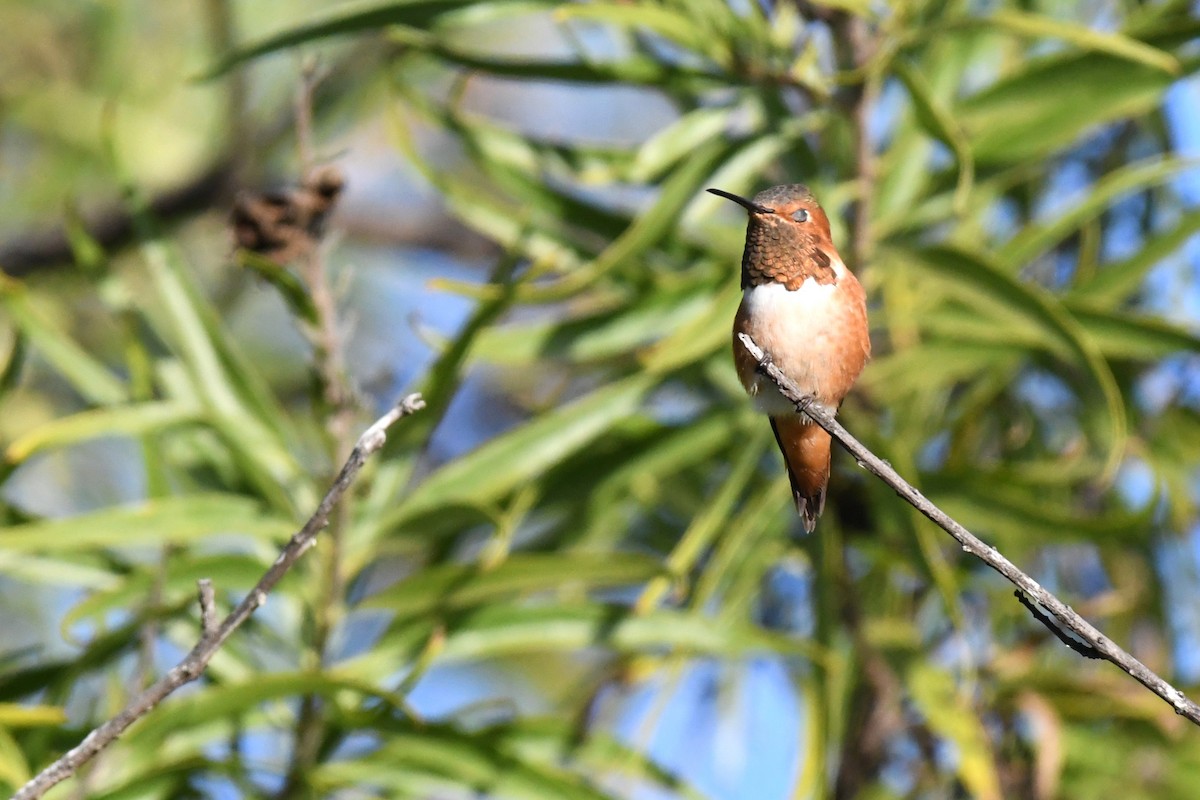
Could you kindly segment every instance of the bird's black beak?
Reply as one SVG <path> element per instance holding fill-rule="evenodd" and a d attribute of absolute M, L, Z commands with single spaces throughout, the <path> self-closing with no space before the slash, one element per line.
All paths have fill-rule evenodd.
<path fill-rule="evenodd" d="M 764 214 L 774 213 L 774 209 L 757 204 L 750 200 L 732 193 L 713 188 L 709 188 L 705 191 L 737 203 L 753 213 Z"/>

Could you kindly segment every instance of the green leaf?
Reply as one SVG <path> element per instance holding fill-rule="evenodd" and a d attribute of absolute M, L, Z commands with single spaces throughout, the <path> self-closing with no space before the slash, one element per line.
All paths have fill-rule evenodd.
<path fill-rule="evenodd" d="M 598 0 L 587 4 L 560 5 L 555 11 L 556 18 L 567 20 L 580 19 L 604 23 L 617 27 L 650 31 L 692 52 L 705 55 L 721 63 L 729 58 L 729 46 L 726 42 L 713 38 L 698 24 L 695 16 L 660 5 L 634 4 Z"/>
<path fill-rule="evenodd" d="M 1061 358 L 1086 372 L 1101 391 L 1108 420 L 1107 462 L 1104 475 L 1111 476 L 1119 465 L 1126 445 L 1127 424 L 1124 400 L 1112 372 L 1099 349 L 1077 322 L 1049 293 L 1037 286 L 1020 282 L 982 255 L 948 247 L 931 247 L 917 251 L 889 247 L 897 261 L 915 267 L 925 276 L 951 288 L 969 302 L 983 309 L 993 309 L 1008 313 L 1042 332 L 1047 346 Z"/>
<path fill-rule="evenodd" d="M 6 729 L 0 726 L 0 786 L 8 785 L 13 791 L 25 784 L 32 776 L 26 756 L 21 747 Z"/>
<path fill-rule="evenodd" d="M 1142 362 L 1150 362 L 1181 352 L 1200 353 L 1200 338 L 1182 327 L 1166 321 L 1117 311 L 1111 311 L 1102 307 L 1091 307 L 1068 300 L 1066 304 L 1072 315 L 1081 325 L 1089 337 L 1108 359 L 1127 359 Z"/>
<path fill-rule="evenodd" d="M 1196 160 L 1167 157 L 1153 159 L 1125 166 L 1112 172 L 1088 186 L 1085 197 L 1069 206 L 1068 210 L 1048 222 L 1028 225 L 1013 237 L 998 253 L 999 259 L 1015 269 L 1023 268 L 1032 260 L 1050 249 L 1084 224 L 1100 215 L 1111 202 L 1121 196 L 1167 180 L 1196 164 Z"/>
<path fill-rule="evenodd" d="M 1175 76 L 1181 72 L 1181 64 L 1173 55 L 1125 35 L 1101 31 L 1096 28 L 1012 9 L 1000 8 L 980 20 L 977 24 L 988 29 L 998 29 L 1023 36 L 1060 39 L 1081 49 L 1103 53 L 1159 70 L 1168 75 Z"/>
<path fill-rule="evenodd" d="M 533 363 L 540 358 L 559 359 L 575 364 L 586 364 L 619 357 L 700 320 L 709 320 L 714 299 L 705 286 L 702 290 L 683 293 L 654 292 L 617 310 L 603 309 L 577 317 L 565 316 L 559 319 L 489 328 L 482 331 L 471 354 L 491 364 L 516 366 Z"/>
<path fill-rule="evenodd" d="M 390 529 L 421 513 L 428 513 L 449 505 L 466 504 L 481 506 L 496 501 L 520 485 L 540 475 L 555 464 L 588 444 L 618 421 L 638 412 L 643 398 L 652 383 L 651 375 L 634 375 L 539 416 L 527 423 L 486 443 L 474 451 L 447 464 L 425 479 L 399 508 L 380 523 L 382 529 Z"/>
<path fill-rule="evenodd" d="M 635 183 L 648 182 L 658 178 L 669 169 L 692 154 L 695 150 L 706 142 L 722 136 L 730 125 L 731 119 L 740 109 L 721 107 L 715 108 L 701 107 L 688 112 L 650 137 L 636 151 L 633 162 L 628 171 L 627 179 Z"/>
<path fill-rule="evenodd" d="M 913 661 L 907 675 L 906 685 L 918 710 L 926 719 L 932 731 L 952 743 L 955 748 L 955 769 L 970 796 L 979 800 L 999 800 L 1002 796 L 989 736 L 982 721 L 969 702 L 955 686 L 952 677 L 946 672 L 919 659 Z"/>
<path fill-rule="evenodd" d="M 314 488 L 285 444 L 282 424 L 286 416 L 262 383 L 261 375 L 242 358 L 219 316 L 193 285 L 173 249 L 158 238 L 144 240 L 142 250 L 158 302 L 153 318 L 159 331 L 177 352 L 191 379 L 191 387 L 207 414 L 206 418 L 236 456 L 244 473 L 275 507 L 294 514 L 300 506 L 314 506 L 318 500 Z M 153 224 L 145 218 L 140 224 L 149 229 Z M 150 237 L 152 229 L 142 232 Z"/>
<path fill-rule="evenodd" d="M 657 577 L 647 585 L 636 603 L 636 609 L 642 613 L 657 606 L 670 589 L 672 579 L 681 579 L 690 573 L 718 535 L 726 531 L 737 502 L 756 473 L 768 440 L 766 433 L 768 426 L 758 425 L 753 433 L 748 436 L 732 465 L 729 475 L 694 517 L 666 560 L 667 575 Z"/>
<path fill-rule="evenodd" d="M 1200 229 L 1200 210 L 1184 213 L 1172 228 L 1152 235 L 1142 243 L 1138 251 L 1124 260 L 1102 266 L 1095 275 L 1081 281 L 1068 292 L 1071 298 L 1095 304 L 1106 304 L 1126 300 L 1141 287 L 1148 272 L 1191 240 Z"/>
<path fill-rule="evenodd" d="M 476 0 L 399 0 L 383 3 L 374 0 L 370 2 L 348 3 L 340 5 L 320 18 L 298 27 L 268 37 L 225 54 L 199 75 L 199 80 L 208 80 L 222 75 L 238 64 L 271 53 L 331 37 L 377 30 L 392 25 L 400 25 L 421 28 L 429 27 L 444 14 L 476 5 Z M 551 5 L 522 1 L 517 3 L 494 2 L 490 5 L 513 5 L 523 8 Z"/>
<path fill-rule="evenodd" d="M 243 248 L 236 251 L 235 258 L 239 266 L 253 272 L 274 287 L 295 317 L 313 325 L 318 324 L 319 315 L 308 289 L 300 278 L 286 266 L 282 265 L 263 255 Z"/>
<path fill-rule="evenodd" d="M 1033 161 L 1070 144 L 1093 127 L 1116 119 L 1141 115 L 1158 106 L 1172 78 L 1161 70 L 1105 54 L 1086 54 L 1054 56 L 1025 62 L 1018 71 L 962 101 L 955 110 L 955 117 L 971 139 L 976 162 L 989 164 Z"/>
<path fill-rule="evenodd" d="M 263 704 L 310 695 L 328 698 L 335 707 L 340 695 L 347 693 L 383 700 L 387 705 L 403 710 L 403 702 L 381 686 L 342 675 L 337 669 L 329 669 L 322 673 L 289 671 L 257 674 L 243 682 L 206 686 L 198 691 L 174 698 L 165 706 L 126 736 L 127 741 L 147 746 L 174 734 L 211 723 L 232 720 L 245 716 L 261 718 Z"/>
<path fill-rule="evenodd" d="M 514 553 L 490 571 L 471 564 L 443 564 L 424 570 L 362 604 L 364 608 L 383 608 L 393 612 L 399 619 L 455 611 L 512 597 L 557 590 L 568 587 L 589 589 L 603 587 L 640 585 L 663 570 L 657 559 L 633 553 L 607 553 L 602 556 L 594 552 L 562 553 Z"/>
<path fill-rule="evenodd" d="M 90 355 L 66 333 L 37 310 L 23 284 L 0 274 L 0 303 L 11 316 L 18 329 L 27 340 L 30 347 L 64 377 L 83 398 L 98 405 L 109 405 L 121 403 L 129 397 L 127 387 L 113 375 L 108 368 Z"/>
<path fill-rule="evenodd" d="M 113 572 L 111 568 L 94 555 L 74 552 L 63 552 L 54 557 L 44 557 L 24 552 L 6 551 L 0 542 L 0 573 L 9 578 L 35 584 L 96 590 L 110 589 L 120 582 L 120 577 Z"/>
<path fill-rule="evenodd" d="M 324 764 L 314 771 L 313 780 L 327 793 L 339 787 L 376 787 L 388 796 L 436 797 L 470 786 L 473 795 L 512 798 L 521 800 L 612 800 L 609 795 L 592 786 L 591 782 L 556 765 L 528 761 L 504 745 L 493 732 L 473 736 L 442 726 L 429 725 L 415 732 L 390 731 L 385 745 L 369 756 Z"/>
<path fill-rule="evenodd" d="M 967 196 L 971 190 L 974 179 L 974 161 L 968 136 L 949 109 L 944 106 L 933 93 L 922 77 L 911 67 L 899 60 L 895 65 L 896 73 L 908 90 L 917 119 L 929 134 L 943 143 L 954 153 L 958 168 L 958 180 L 955 192 L 955 209 L 961 214 L 966 204 Z"/>
<path fill-rule="evenodd" d="M 110 436 L 137 436 L 160 431 L 178 425 L 195 422 L 200 418 L 198 410 L 182 403 L 171 401 L 153 401 L 91 410 L 55 419 L 41 425 L 12 442 L 5 451 L 5 459 L 11 463 L 19 463 L 34 453 L 47 448 L 71 445 L 95 438 Z"/>
<path fill-rule="evenodd" d="M 236 592 L 253 586 L 270 565 L 270 559 L 229 553 L 213 555 L 197 555 L 181 552 L 168 559 L 164 568 L 154 564 L 131 575 L 123 576 L 115 586 L 116 575 L 110 581 L 110 585 L 89 594 L 69 609 L 62 619 L 60 627 L 66 631 L 84 619 L 103 620 L 108 613 L 135 607 L 156 593 L 161 596 L 161 605 L 171 606 L 181 599 L 196 596 L 197 581 L 202 578 L 213 578 L 221 592 Z M 285 586 L 274 591 L 286 591 Z"/>
<path fill-rule="evenodd" d="M 0 728 L 19 728 L 61 725 L 67 723 L 67 716 L 64 708 L 58 706 L 13 704 L 9 703 L 0 703 Z"/>
<path fill-rule="evenodd" d="M 1048 487 L 1018 484 L 1011 476 L 982 474 L 953 480 L 947 477 L 932 477 L 925 483 L 928 496 L 947 513 L 978 534 L 1004 543 L 1032 546 L 1045 542 L 1139 542 L 1147 537 L 1153 507 L 1136 514 L 1109 511 L 1103 514 L 1092 514 L 1072 508 L 1069 501 L 1060 496 L 1053 502 L 1048 502 Z"/>
<path fill-rule="evenodd" d="M 737 657 L 753 654 L 784 653 L 798 655 L 813 655 L 809 644 L 789 636 L 770 634 L 738 620 L 716 620 L 704 614 L 658 609 L 634 616 L 627 607 L 592 604 L 524 605 L 490 604 L 463 615 L 454 615 L 437 654 L 438 662 L 473 661 L 543 652 L 574 651 L 589 647 L 606 647 L 622 653 L 653 653 L 667 651 L 680 654 Z M 385 638 L 385 645 L 367 656 L 345 663 L 345 669 L 364 674 L 379 660 L 396 657 L 391 647 L 409 655 L 417 650 L 430 635 L 428 619 L 394 629 Z"/>
<path fill-rule="evenodd" d="M 27 357 L 28 345 L 28 339 L 25 333 L 19 328 L 15 328 L 12 333 L 10 345 L 3 357 L 3 363 L 0 367 L 0 397 L 12 390 L 17 384 Z"/>
<path fill-rule="evenodd" d="M 629 226 L 594 259 L 556 282 L 545 286 L 533 285 L 523 287 L 520 296 L 523 301 L 561 299 L 575 294 L 617 266 L 634 267 L 636 258 L 676 228 L 680 214 L 686 206 L 694 200 L 700 189 L 717 165 L 736 150 L 723 139 L 714 139 L 697 148 L 688 159 L 665 180 L 655 202 L 647 209 L 635 215 Z"/>
<path fill-rule="evenodd" d="M 288 521 L 265 513 L 259 503 L 238 495 L 197 493 L 193 495 L 156 499 L 65 518 L 16 525 L 0 531 L 0 549 L 28 553 L 45 553 L 94 547 L 116 548 L 150 544 L 180 543 L 227 533 L 278 541 L 292 532 L 292 524 Z"/>

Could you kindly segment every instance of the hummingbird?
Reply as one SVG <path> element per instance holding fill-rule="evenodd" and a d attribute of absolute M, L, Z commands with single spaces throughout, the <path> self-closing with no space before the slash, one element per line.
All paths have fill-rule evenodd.
<path fill-rule="evenodd" d="M 758 369 L 758 363 L 736 337 L 747 333 L 799 389 L 828 411 L 834 414 L 867 362 L 871 352 L 864 289 L 843 262 L 833 244 L 828 217 L 805 184 L 787 184 L 760 191 L 752 200 L 715 188 L 707 191 L 742 205 L 750 214 L 741 266 L 742 299 L 733 323 L 733 356 L 739 379 L 759 411 L 768 415 L 789 476 L 795 506 L 806 532 L 812 532 L 824 508 L 831 461 L 831 435 L 799 412 Z"/>

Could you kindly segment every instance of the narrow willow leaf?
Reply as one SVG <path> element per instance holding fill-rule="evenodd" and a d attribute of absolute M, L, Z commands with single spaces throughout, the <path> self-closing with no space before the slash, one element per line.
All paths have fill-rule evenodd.
<path fill-rule="evenodd" d="M 0 727 L 7 728 L 23 728 L 45 726 L 61 725 L 67 722 L 66 710 L 58 706 L 14 704 L 10 703 L 0 703 Z"/>
<path fill-rule="evenodd" d="M 519 293 L 522 300 L 540 302 L 571 297 L 617 266 L 634 267 L 638 256 L 676 228 L 681 212 L 696 196 L 717 165 L 736 150 L 721 138 L 704 144 L 666 178 L 653 204 L 647 209 L 635 215 L 630 225 L 594 259 L 561 279 L 546 285 L 528 285 Z"/>
<path fill-rule="evenodd" d="M 696 582 L 691 601 L 692 609 L 704 609 L 716 598 L 720 597 L 723 614 L 740 615 L 762 594 L 763 564 L 777 565 L 779 558 L 766 541 L 768 535 L 781 530 L 781 521 L 792 509 L 790 486 L 784 473 L 769 481 L 758 481 L 761 485 L 745 502 L 744 507 L 729 524 Z"/>
<path fill-rule="evenodd" d="M 66 518 L 21 524 L 0 531 L 0 548 L 17 552 L 42 553 L 97 547 L 113 548 L 150 544 L 180 543 L 227 533 L 233 533 L 271 540 L 281 539 L 291 532 L 292 524 L 284 519 L 266 514 L 259 503 L 238 495 L 197 493 L 192 495 L 151 500 L 131 505 L 114 507 Z"/>
<path fill-rule="evenodd" d="M 1171 229 L 1150 235 L 1141 245 L 1137 252 L 1125 259 L 1102 266 L 1091 279 L 1070 288 L 1069 297 L 1091 303 L 1104 304 L 1127 300 L 1142 287 L 1146 276 L 1152 269 L 1191 240 L 1200 229 L 1200 210 L 1184 213 Z"/>
<path fill-rule="evenodd" d="M 978 534 L 1012 544 L 1036 545 L 1040 542 L 1136 542 L 1144 540 L 1148 534 L 1153 505 L 1135 514 L 1110 511 L 1102 515 L 1073 510 L 1070 503 L 1060 496 L 1057 502 L 1047 502 L 1047 487 L 1015 485 L 981 475 L 952 481 L 945 478 L 934 478 L 926 483 L 928 496 L 947 513 Z"/>
<path fill-rule="evenodd" d="M 192 285 L 172 249 L 160 239 L 149 239 L 141 246 L 160 306 L 153 317 L 160 333 L 176 349 L 191 378 L 192 388 L 208 413 L 206 417 L 235 454 L 244 473 L 276 508 L 293 513 L 299 508 L 315 505 L 318 495 L 285 443 L 282 426 L 287 417 L 261 385 L 261 376 L 240 359 L 229 357 L 236 349 L 228 339 L 230 335 L 215 312 Z M 148 228 L 153 224 L 147 219 L 140 224 Z"/>
<path fill-rule="evenodd" d="M 979 254 L 943 247 L 933 247 L 915 251 L 890 248 L 898 261 L 918 268 L 926 275 L 951 287 L 982 307 L 995 306 L 1018 315 L 1043 330 L 1047 343 L 1059 356 L 1088 374 L 1100 390 L 1108 418 L 1108 441 L 1104 443 L 1108 453 L 1105 476 L 1113 475 L 1124 453 L 1127 433 L 1126 410 L 1123 397 L 1110 368 L 1096 345 L 1060 303 L 1039 287 L 1018 281 L 1001 268 Z"/>
<path fill-rule="evenodd" d="M 650 31 L 692 52 L 705 55 L 722 64 L 728 57 L 728 45 L 709 36 L 701 25 L 697 24 L 696 18 L 681 11 L 657 5 L 640 4 L 632 5 L 624 3 L 600 0 L 586 4 L 562 5 L 555 10 L 555 15 L 562 20 L 581 19 L 604 23 L 615 26 Z"/>
<path fill-rule="evenodd" d="M 0 726 L 0 786 L 8 785 L 13 791 L 25 784 L 32 776 L 26 756 L 22 748 L 9 731 Z"/>
<path fill-rule="evenodd" d="M 438 656 L 439 663 L 493 659 L 497 657 L 602 646 L 626 653 L 651 653 L 665 649 L 684 654 L 735 656 L 777 653 L 811 656 L 811 647 L 805 642 L 766 632 L 742 621 L 716 620 L 705 615 L 659 609 L 635 616 L 626 607 L 595 604 L 520 605 L 492 604 L 456 618 L 446 632 L 444 645 Z M 385 637 L 385 642 L 408 652 L 426 638 L 429 623 L 425 621 L 396 628 Z M 380 650 L 370 655 L 377 657 L 386 653 Z"/>
<path fill-rule="evenodd" d="M 657 763 L 635 746 L 622 742 L 618 736 L 593 727 L 583 741 L 579 741 L 578 722 L 557 716 L 531 717 L 486 728 L 484 732 L 489 738 L 502 739 L 504 745 L 531 762 L 550 764 L 561 763 L 564 754 L 570 753 L 571 759 L 606 776 L 618 774 L 634 777 L 670 791 L 681 800 L 704 800 L 705 796 L 680 777 Z"/>
<path fill-rule="evenodd" d="M 1081 49 L 1104 53 L 1157 69 L 1171 76 L 1179 75 L 1182 65 L 1172 54 L 1122 34 L 1105 32 L 1089 26 L 1050 18 L 1046 16 L 1010 9 L 1001 8 L 980 19 L 978 24 L 990 28 L 996 28 L 1020 35 L 1041 38 L 1056 38 L 1070 43 Z"/>
<path fill-rule="evenodd" d="M 586 364 L 618 357 L 660 338 L 699 318 L 708 318 L 713 297 L 706 291 L 687 294 L 648 293 L 645 297 L 614 311 L 606 309 L 580 316 L 487 328 L 482 331 L 472 351 L 472 355 L 491 364 L 516 366 L 529 364 L 540 358 L 560 359 L 572 364 Z"/>
<path fill-rule="evenodd" d="M 403 701 L 381 686 L 341 675 L 336 668 L 321 672 L 277 672 L 257 674 L 243 682 L 206 686 L 198 691 L 174 698 L 159 712 L 141 723 L 125 737 L 126 741 L 148 747 L 153 743 L 178 732 L 237 717 L 249 711 L 257 712 L 259 706 L 274 700 L 288 700 L 306 695 L 319 695 L 335 702 L 343 692 L 380 700 L 405 714 Z"/>
<path fill-rule="evenodd" d="M 223 55 L 216 62 L 201 73 L 199 80 L 208 80 L 222 75 L 238 64 L 274 52 L 331 37 L 376 30 L 392 25 L 402 25 L 420 28 L 430 27 L 443 14 L 476 5 L 475 0 L 395 0 L 388 2 L 374 1 L 342 4 L 320 18 L 295 28 L 276 34 Z M 517 4 L 525 8 L 535 5 L 527 0 Z M 505 5 L 502 1 L 491 5 Z"/>
<path fill-rule="evenodd" d="M 725 107 L 711 108 L 702 107 L 689 112 L 656 133 L 637 149 L 633 162 L 628 171 L 627 180 L 637 183 L 653 181 L 705 143 L 721 136 L 726 130 L 738 109 Z"/>
<path fill-rule="evenodd" d="M 1087 222 L 1099 216 L 1112 201 L 1121 196 L 1167 180 L 1196 165 L 1195 160 L 1166 157 L 1128 165 L 1114 171 L 1091 184 L 1079 202 L 1071 204 L 1066 211 L 1048 222 L 1029 225 L 1015 235 L 998 253 L 999 259 L 1015 270 L 1027 266 L 1029 262 L 1051 248 Z"/>
<path fill-rule="evenodd" d="M 128 398 L 128 388 L 104 365 L 92 357 L 63 330 L 37 310 L 22 283 L 0 275 L 0 302 L 32 349 L 48 362 L 87 401 L 100 405 L 119 404 Z"/>
<path fill-rule="evenodd" d="M 19 380 L 26 358 L 28 347 L 28 337 L 21 328 L 14 328 L 9 347 L 3 358 L 3 362 L 0 366 L 0 397 L 13 389 Z"/>
<path fill-rule="evenodd" d="M 1037 159 L 1071 143 L 1090 128 L 1119 118 L 1137 116 L 1157 107 L 1173 78 L 1161 70 L 1102 53 L 1046 57 L 1025 63 L 1018 71 L 960 102 L 955 109 L 956 119 L 970 137 L 977 163 L 1010 163 Z M 1063 92 L 1064 85 L 1072 88 L 1070 92 Z"/>
<path fill-rule="evenodd" d="M 208 577 L 217 580 L 221 591 L 238 592 L 254 585 L 269 565 L 269 560 L 238 554 L 196 555 L 190 552 L 176 554 L 167 561 L 165 573 L 157 564 L 119 579 L 111 575 L 109 585 L 86 596 L 68 610 L 62 619 L 60 627 L 66 630 L 87 619 L 104 620 L 106 614 L 135 607 L 157 591 L 162 597 L 162 604 L 169 606 L 181 599 L 195 596 L 197 579 Z M 280 587 L 276 592 L 286 592 L 286 587 Z"/>
<path fill-rule="evenodd" d="M 914 660 L 907 675 L 906 685 L 917 708 L 935 733 L 951 742 L 955 748 L 955 769 L 971 796 L 980 800 L 1000 800 L 1002 796 L 995 758 L 983 721 L 955 686 L 952 677 L 945 671 L 923 660 Z"/>
<path fill-rule="evenodd" d="M 34 429 L 12 442 L 5 451 L 5 459 L 11 463 L 19 463 L 34 453 L 47 448 L 73 445 L 95 438 L 120 435 L 137 436 L 161 431 L 177 425 L 195 422 L 200 418 L 199 410 L 174 401 L 153 401 L 91 410 L 52 420 Z"/>
<path fill-rule="evenodd" d="M 633 553 L 609 553 L 601 557 L 592 552 L 564 553 L 514 553 L 493 569 L 484 569 L 472 564 L 444 564 L 429 568 L 364 603 L 363 608 L 385 608 L 401 619 L 439 612 L 449 612 L 528 594 L 555 590 L 568 586 L 590 589 L 603 587 L 639 585 L 660 573 L 662 568 L 657 559 Z"/>
<path fill-rule="evenodd" d="M 958 168 L 958 178 L 955 193 L 955 209 L 960 215 L 964 211 L 967 197 L 974 180 L 974 161 L 968 136 L 958 123 L 951 111 L 936 98 L 921 76 L 910 66 L 898 60 L 894 67 L 898 76 L 909 91 L 916 117 L 928 133 L 946 145 L 954 154 Z"/>
<path fill-rule="evenodd" d="M 102 559 L 89 554 L 72 552 L 61 553 L 54 557 L 44 557 L 24 552 L 9 552 L 0 547 L 0 573 L 9 578 L 52 587 L 57 586 L 98 591 L 110 589 L 119 584 L 122 580 Z"/>
<path fill-rule="evenodd" d="M 454 504 L 483 505 L 497 500 L 523 483 L 536 477 L 572 453 L 585 446 L 617 421 L 638 412 L 642 399 L 652 382 L 651 376 L 635 375 L 535 418 L 529 422 L 486 443 L 474 451 L 447 464 L 425 479 L 399 508 L 381 522 L 381 527 L 389 529 L 416 515 Z"/>
<path fill-rule="evenodd" d="M 939 339 L 923 342 L 919 345 L 874 358 L 860 380 L 870 394 L 889 393 L 905 394 L 923 392 L 931 386 L 945 387 L 987 371 L 1008 370 L 1017 365 L 1027 351 L 1014 343 L 988 344 Z"/>
<path fill-rule="evenodd" d="M 638 613 L 644 613 L 656 607 L 670 589 L 671 581 L 683 578 L 692 570 L 720 532 L 725 530 L 736 504 L 754 475 L 769 438 L 766 434 L 768 426 L 759 425 L 740 448 L 728 476 L 692 520 L 666 560 L 668 575 L 655 578 L 644 589 L 635 606 Z"/>
<path fill-rule="evenodd" d="M 1200 353 L 1200 337 L 1179 326 L 1166 321 L 1095 307 L 1091 307 L 1068 301 L 1066 305 L 1073 316 L 1108 359 L 1126 359 L 1144 362 L 1151 362 L 1179 352 Z"/>
<path fill-rule="evenodd" d="M 245 249 L 239 249 L 235 255 L 238 265 L 254 273 L 274 287 L 295 317 L 313 325 L 319 324 L 318 313 L 308 289 L 295 273 L 288 268 L 259 253 Z"/>
<path fill-rule="evenodd" d="M 490 58 L 448 47 L 439 43 L 425 42 L 418 46 L 450 64 L 493 76 L 542 82 L 547 81 L 584 84 L 612 84 L 657 86 L 665 82 L 685 79 L 711 82 L 712 75 L 677 65 L 670 65 L 636 54 L 617 60 L 598 62 L 594 61 L 582 62 L 517 58 Z"/>
<path fill-rule="evenodd" d="M 371 785 L 382 789 L 389 797 L 400 791 L 405 796 L 437 797 L 469 785 L 475 794 L 529 800 L 613 800 L 609 795 L 594 787 L 590 781 L 555 764 L 530 762 L 504 746 L 496 735 L 473 736 L 455 731 L 430 726 L 414 732 L 390 731 L 385 745 L 369 756 L 326 764 L 315 772 L 315 781 L 326 787 Z"/>

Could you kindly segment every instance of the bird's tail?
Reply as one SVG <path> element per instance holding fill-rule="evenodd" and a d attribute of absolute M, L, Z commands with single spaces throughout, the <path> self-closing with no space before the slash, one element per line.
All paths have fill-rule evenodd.
<path fill-rule="evenodd" d="M 796 416 L 771 417 L 772 428 L 786 464 L 796 507 L 806 531 L 810 533 L 814 530 L 817 519 L 824 509 L 827 485 L 830 473 L 831 449 L 831 436 L 821 427 Z"/>

